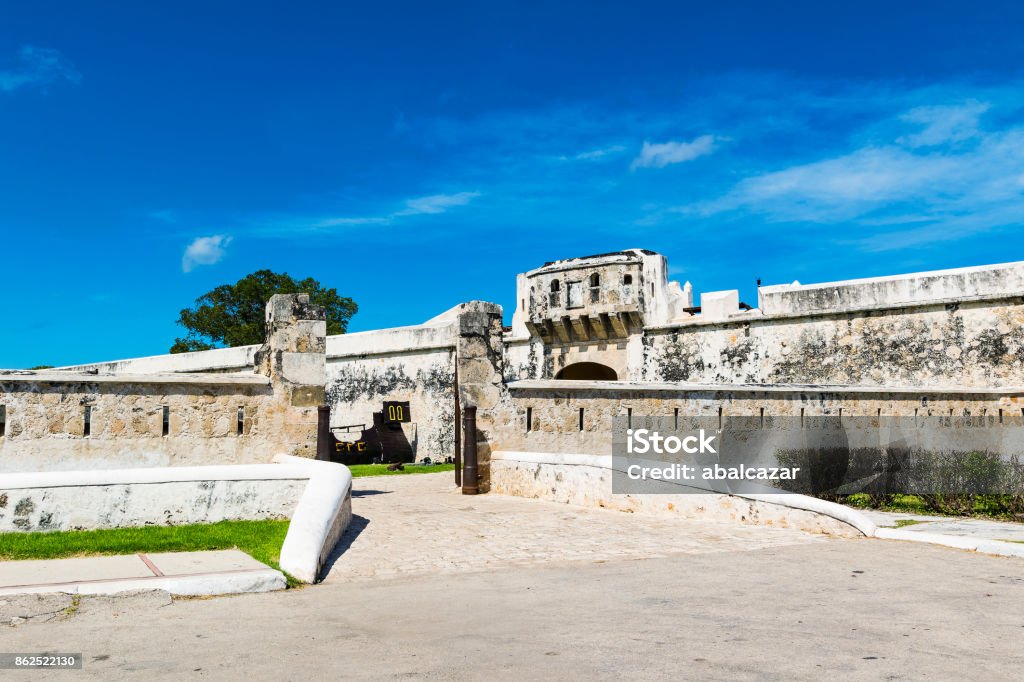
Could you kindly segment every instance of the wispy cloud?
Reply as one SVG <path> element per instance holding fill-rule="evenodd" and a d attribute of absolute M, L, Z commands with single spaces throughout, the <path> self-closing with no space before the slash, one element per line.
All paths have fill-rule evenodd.
<path fill-rule="evenodd" d="M 25 45 L 18 51 L 17 65 L 4 69 L 0 69 L 0 92 L 10 92 L 29 87 L 43 88 L 61 81 L 77 84 L 81 81 L 81 75 L 59 50 Z"/>
<path fill-rule="evenodd" d="M 224 235 L 213 235 L 194 239 L 186 248 L 182 258 L 182 270 L 186 273 L 190 272 L 198 266 L 217 264 L 226 254 L 226 247 L 230 244 L 232 237 Z"/>
<path fill-rule="evenodd" d="M 439 194 L 406 200 L 406 208 L 393 214 L 393 217 L 427 214 L 442 214 L 451 208 L 465 205 L 480 196 L 480 192 L 461 192 L 453 194 Z"/>
<path fill-rule="evenodd" d="M 435 215 L 445 213 L 451 209 L 469 204 L 473 200 L 480 196 L 480 192 L 470 191 L 448 194 L 438 194 L 408 199 L 404 203 L 404 208 L 380 216 L 336 217 L 322 219 L 314 222 L 312 226 L 320 228 L 342 226 L 374 225 L 389 224 L 400 218 L 421 215 Z"/>
<path fill-rule="evenodd" d="M 924 126 L 919 132 L 898 138 L 896 142 L 912 147 L 932 146 L 960 142 L 979 136 L 981 132 L 979 128 L 979 118 L 990 108 L 990 104 L 971 100 L 960 104 L 953 105 L 921 106 L 910 110 L 900 117 L 904 122 Z"/>
<path fill-rule="evenodd" d="M 654 144 L 645 141 L 638 157 L 634 159 L 631 165 L 631 171 L 640 168 L 662 168 L 669 165 L 685 162 L 710 154 L 715 150 L 716 138 L 711 135 L 702 135 L 689 142 L 682 142 L 672 141 Z"/>
<path fill-rule="evenodd" d="M 626 150 L 625 145 L 613 145 L 608 147 L 596 149 L 575 154 L 571 156 L 564 156 L 559 157 L 559 161 L 577 161 L 590 162 L 602 160 L 606 160 L 610 157 L 618 155 Z"/>
<path fill-rule="evenodd" d="M 972 99 L 914 106 L 878 120 L 862 122 L 861 128 L 851 130 L 848 139 L 861 143 L 843 152 L 755 174 L 739 181 L 718 197 L 686 204 L 670 210 L 692 217 L 746 215 L 773 223 L 844 226 L 850 236 L 848 242 L 870 251 L 906 248 L 921 244 L 951 240 L 1024 222 L 1024 125 L 1016 125 L 1024 102 L 1005 100 L 998 104 Z M 995 125 L 983 125 L 989 113 L 999 116 Z M 917 96 L 937 94 L 933 90 Z"/>

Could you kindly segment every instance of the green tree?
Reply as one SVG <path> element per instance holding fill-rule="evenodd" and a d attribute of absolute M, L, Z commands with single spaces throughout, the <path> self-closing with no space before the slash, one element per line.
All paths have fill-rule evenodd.
<path fill-rule="evenodd" d="M 259 270 L 232 284 L 219 286 L 197 299 L 192 307 L 181 311 L 178 323 L 187 330 L 187 335 L 175 340 L 169 352 L 178 353 L 263 343 L 265 336 L 265 305 L 273 294 L 308 293 L 312 303 L 322 306 L 326 309 L 328 335 L 345 333 L 349 319 L 358 311 L 358 306 L 351 298 L 340 296 L 335 288 L 325 288 L 314 278 L 296 280 L 286 273 L 276 273 L 269 270 Z"/>

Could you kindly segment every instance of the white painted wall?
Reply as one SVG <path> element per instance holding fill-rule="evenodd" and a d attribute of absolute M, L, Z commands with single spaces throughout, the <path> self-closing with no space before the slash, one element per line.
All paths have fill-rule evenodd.
<path fill-rule="evenodd" d="M 351 473 L 342 465 L 280 454 L 272 464 L 22 473 L 0 474 L 0 532 L 17 532 L 114 528 L 154 525 L 176 525 L 222 521 L 292 518 L 280 557 L 281 568 L 299 580 L 315 583 L 333 548 L 351 520 Z"/>

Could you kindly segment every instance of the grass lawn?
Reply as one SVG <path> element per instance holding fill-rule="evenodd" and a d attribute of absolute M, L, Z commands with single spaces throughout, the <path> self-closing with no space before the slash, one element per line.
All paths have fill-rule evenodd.
<path fill-rule="evenodd" d="M 359 477 L 390 475 L 401 475 L 427 473 L 450 472 L 454 471 L 454 464 L 420 465 L 404 464 L 404 470 L 392 471 L 387 470 L 388 464 L 366 464 L 364 465 L 354 465 L 348 466 L 354 478 Z"/>
<path fill-rule="evenodd" d="M 990 519 L 1019 522 L 1023 521 L 1021 496 L 1009 494 L 992 494 L 931 496 L 927 499 L 921 495 L 895 494 L 879 499 L 874 499 L 868 494 L 858 493 L 844 497 L 841 502 L 850 506 L 867 509 L 877 509 L 883 511 L 916 513 L 928 515 Z"/>
<path fill-rule="evenodd" d="M 249 554 L 259 561 L 279 570 L 279 553 L 289 526 L 289 520 L 268 520 L 264 521 L 225 521 L 209 524 L 174 526 L 156 526 L 86 531 L 65 531 L 22 533 L 0 533 L 0 560 L 50 559 L 102 555 L 121 555 L 142 552 L 171 552 L 213 550 L 237 548 Z M 299 584 L 288 575 L 289 586 Z"/>

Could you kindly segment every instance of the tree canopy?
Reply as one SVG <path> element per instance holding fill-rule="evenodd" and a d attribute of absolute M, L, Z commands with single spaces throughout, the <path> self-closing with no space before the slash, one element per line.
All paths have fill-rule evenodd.
<path fill-rule="evenodd" d="M 350 298 L 340 296 L 335 288 L 326 288 L 313 278 L 296 280 L 286 273 L 278 273 L 264 269 L 248 275 L 234 284 L 221 285 L 198 298 L 193 306 L 181 311 L 178 323 L 187 330 L 187 334 L 175 340 L 169 352 L 178 353 L 224 347 L 230 347 L 264 343 L 265 335 L 265 306 L 273 294 L 308 293 L 311 302 L 324 307 L 326 311 L 328 335 L 345 333 L 350 318 L 359 310 L 357 304 Z"/>

